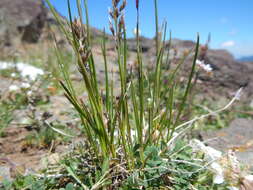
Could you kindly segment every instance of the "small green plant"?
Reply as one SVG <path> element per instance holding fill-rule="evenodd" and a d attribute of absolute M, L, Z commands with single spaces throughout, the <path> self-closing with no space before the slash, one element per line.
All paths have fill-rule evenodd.
<path fill-rule="evenodd" d="M 2 189 L 6 190 L 23 189 L 38 190 L 51 189 L 54 187 L 55 187 L 56 180 L 54 179 L 43 178 L 39 179 L 37 177 L 30 175 L 26 176 L 20 176 L 15 179 L 16 180 L 12 182 L 8 181 L 3 181 L 3 182 L 0 187 Z"/>
<path fill-rule="evenodd" d="M 24 148 L 27 147 L 47 148 L 52 148 L 54 149 L 56 145 L 61 144 L 59 143 L 67 142 L 69 141 L 71 136 L 65 137 L 67 136 L 61 135 L 60 135 L 54 130 L 67 131 L 70 133 L 70 130 L 66 130 L 66 126 L 65 125 L 57 124 L 51 125 L 53 124 L 45 124 L 39 123 L 41 124 L 36 124 L 34 123 L 32 127 L 34 130 L 26 136 L 23 146 Z M 53 130 L 52 128 L 53 126 Z"/>
<path fill-rule="evenodd" d="M 71 129 L 67 128 L 65 123 L 63 124 L 57 120 L 55 121 L 48 122 L 48 119 L 53 116 L 53 115 L 48 112 L 44 112 L 39 118 L 36 114 L 36 109 L 31 108 L 30 111 L 30 115 L 26 115 L 30 118 L 26 120 L 27 123 L 25 123 L 26 127 L 30 132 L 26 137 L 23 146 L 24 149 L 28 147 L 46 148 L 50 148 L 52 151 L 55 147 L 55 146 L 59 144 L 64 142 L 68 142 L 72 136 L 71 135 L 67 136 L 65 135 L 64 131 L 66 131 L 71 134 Z M 57 133 L 60 131 L 62 134 Z"/>
<path fill-rule="evenodd" d="M 13 93 L 8 95 L 8 93 L 3 93 L 1 98 L 0 96 L 0 137 L 3 136 L 4 136 L 4 129 L 8 127 L 13 120 L 14 119 L 14 115 L 13 114 L 15 110 L 20 109 L 27 105 L 28 104 L 27 99 L 27 97 L 24 89 L 24 91 L 17 93 Z"/>

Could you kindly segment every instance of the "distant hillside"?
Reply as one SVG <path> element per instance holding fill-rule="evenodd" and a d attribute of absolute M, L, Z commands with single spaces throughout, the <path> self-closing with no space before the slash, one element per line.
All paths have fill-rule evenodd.
<path fill-rule="evenodd" d="M 36 57 L 43 57 L 47 58 L 54 41 L 51 36 L 52 30 L 56 38 L 56 41 L 65 48 L 68 49 L 68 44 L 58 26 L 53 16 L 44 4 L 42 0 L 0 0 L 0 53 L 1 51 L 0 59 L 9 58 L 8 55 L 13 56 L 13 52 L 18 52 L 20 57 L 27 57 L 28 59 Z M 200 83 L 204 89 L 203 91 L 209 94 L 216 94 L 219 96 L 229 95 L 242 86 L 246 86 L 244 94 L 252 100 L 253 94 L 253 65 L 249 62 L 253 60 L 253 56 L 239 59 L 245 63 L 239 64 L 230 53 L 224 50 L 215 50 L 209 49 L 206 54 L 205 63 L 210 65 L 213 69 L 213 74 L 209 75 L 208 73 L 200 72 L 199 77 Z M 176 39 L 172 39 L 171 44 L 166 46 L 165 53 L 169 55 L 172 64 L 176 65 L 186 53 L 191 51 L 196 45 L 194 41 Z M 140 38 L 143 55 L 145 59 L 145 65 L 154 66 L 154 60 L 156 60 L 155 40 L 143 37 Z M 93 38 L 95 52 L 97 59 L 101 54 L 100 49 L 100 45 L 94 43 L 101 43 L 102 31 L 92 27 L 91 32 Z M 136 56 L 136 40 L 133 38 L 127 41 L 129 52 L 128 60 L 131 62 L 135 62 Z M 108 53 L 112 56 L 116 55 L 115 52 L 113 37 L 108 34 Z M 181 68 L 183 74 L 188 77 L 192 60 L 192 56 L 190 56 L 185 62 L 185 66 Z M 99 68 L 103 68 L 103 59 L 99 60 L 96 62 L 100 64 Z M 113 61 L 107 64 L 113 67 L 115 66 Z M 104 74 L 98 76 L 102 82 Z"/>
<path fill-rule="evenodd" d="M 243 62 L 253 62 L 253 55 L 251 56 L 247 56 L 239 58 L 238 61 Z"/>
<path fill-rule="evenodd" d="M 0 52 L 5 55 L 12 54 L 13 50 L 17 50 L 21 53 L 24 52 L 24 46 L 28 45 L 31 46 L 41 46 L 40 42 L 41 43 L 48 42 L 53 42 L 51 33 L 53 32 L 58 42 L 61 42 L 61 44 L 67 44 L 64 36 L 59 29 L 58 24 L 50 11 L 45 5 L 44 0 L 0 0 Z M 92 32 L 92 35 L 94 38 L 103 36 L 103 32 L 95 28 L 91 28 Z M 66 18 L 62 17 L 63 21 Z"/>

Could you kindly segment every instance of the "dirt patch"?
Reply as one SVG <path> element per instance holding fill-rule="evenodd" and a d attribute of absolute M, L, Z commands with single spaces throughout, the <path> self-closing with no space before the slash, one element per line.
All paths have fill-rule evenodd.
<path fill-rule="evenodd" d="M 48 154 L 49 150 L 33 147 L 27 147 L 26 144 L 26 137 L 29 133 L 29 131 L 28 131 L 24 128 L 14 127 L 16 128 L 7 128 L 5 131 L 6 136 L 1 138 L 0 141 L 0 158 L 8 159 L 10 163 L 6 163 L 10 165 L 10 164 L 21 165 L 28 169 L 28 168 L 31 169 L 36 170 L 40 169 L 40 162 L 41 158 L 42 158 Z"/>

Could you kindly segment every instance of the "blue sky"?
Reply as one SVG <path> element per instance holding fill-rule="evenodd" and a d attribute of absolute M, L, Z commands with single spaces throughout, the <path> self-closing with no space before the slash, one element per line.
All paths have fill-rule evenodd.
<path fill-rule="evenodd" d="M 253 0 L 158 0 L 159 18 L 161 24 L 163 20 L 167 20 L 168 24 L 168 28 L 172 31 L 172 36 L 175 38 L 191 40 L 195 40 L 198 31 L 203 42 L 205 42 L 210 31 L 212 37 L 211 46 L 212 48 L 223 49 L 227 49 L 237 57 L 244 56 L 253 55 Z M 88 0 L 88 4 L 89 8 L 91 25 L 101 29 L 105 27 L 108 32 L 108 9 L 111 5 L 111 0 Z M 145 37 L 153 37 L 155 32 L 154 17 L 154 11 L 153 0 L 140 0 L 141 32 Z M 135 0 L 128 0 L 128 4 L 126 10 L 126 24 L 128 32 L 128 37 L 132 37 L 135 26 L 136 15 L 135 6 Z M 52 3 L 62 15 L 67 16 L 67 5 L 66 0 L 51 0 Z M 73 15 L 77 13 L 75 6 L 75 0 L 71 0 L 72 4 Z"/>

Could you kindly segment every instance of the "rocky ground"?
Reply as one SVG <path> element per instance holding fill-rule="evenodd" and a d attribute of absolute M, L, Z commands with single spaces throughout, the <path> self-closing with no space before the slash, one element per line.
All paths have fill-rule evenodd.
<path fill-rule="evenodd" d="M 211 139 L 206 143 L 210 146 L 216 148 L 216 149 L 224 152 L 228 152 L 228 150 L 234 150 L 238 159 L 252 168 L 253 164 L 253 142 L 252 138 L 253 128 L 253 120 L 250 119 L 238 118 L 234 120 L 233 120 L 228 127 L 214 132 L 202 132 L 202 135 L 205 140 Z"/>

